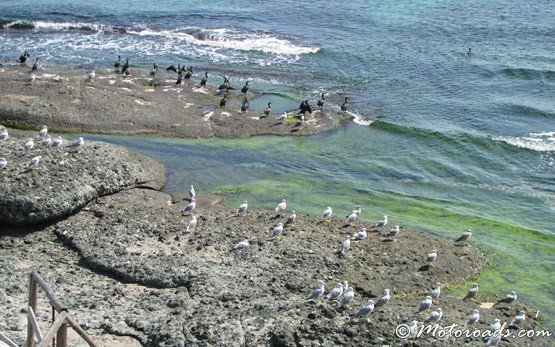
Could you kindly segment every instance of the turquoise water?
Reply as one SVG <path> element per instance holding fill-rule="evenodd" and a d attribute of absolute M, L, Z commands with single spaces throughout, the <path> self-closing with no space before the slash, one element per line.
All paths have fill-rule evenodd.
<path fill-rule="evenodd" d="M 358 120 L 339 130 L 307 138 L 260 137 L 246 140 L 207 139 L 198 141 L 154 138 L 90 137 L 128 146 L 160 159 L 168 169 L 168 191 L 183 191 L 192 182 L 200 192 L 227 192 L 226 203 L 233 207 L 246 198 L 253 207 L 273 208 L 282 197 L 288 197 L 290 207 L 302 212 L 319 213 L 330 204 L 338 215 L 346 215 L 355 203 L 364 205 L 363 218 L 374 222 L 387 212 L 391 222 L 452 238 L 468 228 L 475 230 L 473 240 L 492 256 L 493 266 L 478 279 L 482 292 L 498 295 L 515 289 L 523 301 L 553 316 L 555 247 L 555 101 L 554 7 L 551 1 L 357 1 L 341 4 L 329 1 L 273 1 L 257 2 L 212 1 L 203 5 L 192 1 L 166 1 L 150 3 L 135 1 L 14 1 L 0 2 L 0 61 L 13 63 L 24 48 L 41 57 L 47 70 L 49 64 L 67 64 L 84 68 L 109 69 L 117 53 L 130 58 L 133 66 L 149 67 L 154 60 L 162 66 L 182 63 L 210 73 L 209 84 L 219 83 L 226 74 L 237 87 L 250 79 L 252 88 L 280 112 L 308 97 L 313 105 L 321 92 L 327 92 L 327 107 L 337 107 L 345 95 L 351 99 L 351 110 Z M 466 56 L 469 46 L 474 53 Z"/>

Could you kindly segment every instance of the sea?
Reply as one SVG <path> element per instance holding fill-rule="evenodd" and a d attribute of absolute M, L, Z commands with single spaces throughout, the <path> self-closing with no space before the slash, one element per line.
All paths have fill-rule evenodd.
<path fill-rule="evenodd" d="M 502 296 L 514 289 L 525 306 L 544 315 L 548 327 L 554 331 L 555 267 L 555 26 L 555 5 L 547 0 L 514 0 L 328 1 L 283 0 L 249 1 L 152 1 L 2 0 L 0 4 L 0 62 L 14 64 L 24 49 L 41 60 L 45 69 L 62 66 L 108 73 L 117 55 L 130 59 L 132 67 L 148 69 L 155 62 L 161 67 L 180 64 L 194 67 L 196 80 L 208 71 L 210 84 L 217 85 L 226 75 L 237 88 L 247 81 L 259 96 L 250 106 L 261 111 L 270 100 L 276 115 L 296 107 L 306 98 L 313 106 L 323 92 L 327 111 L 335 114 L 346 96 L 353 120 L 339 129 L 308 137 L 265 136 L 234 140 L 214 138 L 189 140 L 155 137 L 85 136 L 129 147 L 151 156 L 165 164 L 168 177 L 167 192 L 185 192 L 192 183 L 198 192 L 222 194 L 231 208 L 248 199 L 251 208 L 272 208 L 285 197 L 289 208 L 301 213 L 318 214 L 331 205 L 336 216 L 345 217 L 358 203 L 363 206 L 361 218 L 374 223 L 387 213 L 391 225 L 399 225 L 453 240 L 468 228 L 473 230 L 471 241 L 489 255 L 490 265 L 478 277 L 447 289 L 456 295 L 463 295 L 474 280 L 480 285 L 480 294 Z"/>

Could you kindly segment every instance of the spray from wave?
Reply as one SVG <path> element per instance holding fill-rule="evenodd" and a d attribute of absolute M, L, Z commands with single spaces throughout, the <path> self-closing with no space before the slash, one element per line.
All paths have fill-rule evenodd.
<path fill-rule="evenodd" d="M 527 149 L 539 152 L 555 152 L 555 132 L 552 131 L 550 132 L 530 133 L 525 136 L 519 137 L 494 137 L 492 140 L 501 141 L 516 147 Z"/>

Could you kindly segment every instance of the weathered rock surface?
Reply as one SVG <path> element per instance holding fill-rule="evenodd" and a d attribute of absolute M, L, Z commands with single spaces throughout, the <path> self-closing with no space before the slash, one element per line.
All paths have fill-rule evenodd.
<path fill-rule="evenodd" d="M 148 71 L 134 69 L 131 77 L 124 79 L 111 72 L 97 71 L 98 78 L 93 82 L 85 82 L 85 71 L 69 71 L 69 67 L 57 67 L 62 73 L 53 70 L 39 75 L 33 84 L 25 82 L 30 68 L 6 66 L 0 78 L 0 124 L 33 127 L 39 127 L 43 124 L 60 131 L 73 131 L 110 134 L 156 134 L 175 137 L 195 138 L 216 136 L 226 138 L 245 138 L 250 136 L 270 134 L 281 135 L 310 135 L 337 128 L 351 117 L 330 108 L 323 114 L 317 112 L 299 127 L 294 121 L 282 122 L 277 120 L 277 113 L 261 120 L 262 110 L 251 110 L 246 113 L 239 112 L 243 95 L 237 91 L 230 91 L 225 109 L 217 109 L 221 97 L 213 86 L 203 89 L 197 88 L 194 81 L 187 81 L 184 86 L 175 87 L 176 74 L 160 72 L 160 87 L 149 87 Z M 251 103 L 260 95 L 249 92 Z M 209 83 L 218 84 L 214 79 Z"/>
<path fill-rule="evenodd" d="M 9 140 L 0 141 L 0 156 L 7 159 L 8 165 L 0 174 L 0 224 L 21 225 L 31 225 L 59 219 L 79 209 L 97 197 L 118 192 L 123 189 L 140 186 L 161 189 L 165 180 L 165 172 L 162 165 L 151 159 L 123 148 L 104 143 L 87 141 L 85 148 L 78 152 L 70 148 L 71 141 L 66 137 L 63 145 L 59 150 L 42 148 L 39 140 L 35 138 L 35 148 L 25 154 L 22 147 L 30 137 L 19 137 L 17 131 L 12 131 Z M 26 167 L 29 160 L 36 156 L 42 156 L 41 162 L 31 168 Z"/>

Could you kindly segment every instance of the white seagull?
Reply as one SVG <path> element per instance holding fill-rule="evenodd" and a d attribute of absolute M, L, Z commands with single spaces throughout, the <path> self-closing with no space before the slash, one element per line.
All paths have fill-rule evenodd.
<path fill-rule="evenodd" d="M 317 298 L 323 295 L 324 291 L 324 282 L 320 280 L 318 280 L 317 284 L 314 290 L 310 293 L 306 299 L 309 300 Z"/>
<path fill-rule="evenodd" d="M 342 308 L 348 305 L 354 298 L 354 291 L 352 287 L 348 287 L 348 288 L 344 290 L 344 293 L 341 299 L 338 307 L 341 308 Z"/>
<path fill-rule="evenodd" d="M 461 234 L 455 241 L 456 243 L 460 243 L 461 241 L 463 244 L 472 236 L 472 232 L 469 228 L 468 230 Z"/>
<path fill-rule="evenodd" d="M 437 250 L 435 249 L 427 253 L 427 257 L 426 262 L 431 263 L 432 263 L 436 260 L 437 256 Z M 434 265 L 432 264 L 431 264 L 432 266 Z"/>
<path fill-rule="evenodd" d="M 473 283 L 472 287 L 471 287 L 467 293 L 467 294 L 463 300 L 464 301 L 465 301 L 474 297 L 478 291 L 479 289 L 478 285 L 477 283 Z"/>
<path fill-rule="evenodd" d="M 368 300 L 364 305 L 360 307 L 358 311 L 354 314 L 357 316 L 362 316 L 370 314 L 373 312 L 374 308 L 375 305 L 373 300 Z"/>
<path fill-rule="evenodd" d="M 290 214 L 285 222 L 285 225 L 291 224 L 295 222 L 297 215 L 295 211 L 291 211 L 293 212 Z"/>
<path fill-rule="evenodd" d="M 189 222 L 185 230 L 185 232 L 189 232 L 195 229 L 197 225 L 197 219 L 195 215 L 193 215 L 191 220 Z"/>
<path fill-rule="evenodd" d="M 244 249 L 249 247 L 249 243 L 247 239 L 244 240 L 240 242 L 235 245 L 234 245 L 233 249 Z"/>
<path fill-rule="evenodd" d="M 286 199 L 282 199 L 282 201 L 276 206 L 275 211 L 276 213 L 280 213 L 278 212 L 282 211 L 286 210 L 286 204 L 287 200 Z"/>
<path fill-rule="evenodd" d="M 41 142 L 42 147 L 46 147 L 47 148 L 51 145 L 52 141 L 52 137 L 50 135 L 46 135 L 46 136 Z"/>
<path fill-rule="evenodd" d="M 48 131 L 48 129 L 46 125 L 45 126 L 44 124 L 39 132 L 38 137 L 42 139 L 47 135 Z"/>
<path fill-rule="evenodd" d="M 417 313 L 424 311 L 430 308 L 432 304 L 432 297 L 430 296 L 426 296 L 426 297 L 420 304 Z"/>
<path fill-rule="evenodd" d="M 440 297 L 441 291 L 441 283 L 439 282 L 438 281 L 435 285 L 435 287 L 432 292 L 431 295 L 433 299 L 436 299 Z"/>
<path fill-rule="evenodd" d="M 8 131 L 5 127 L 4 129 L 0 130 L 0 140 L 7 140 L 9 137 Z"/>
<path fill-rule="evenodd" d="M 84 149 L 85 143 L 83 137 L 79 137 L 71 146 L 71 148 L 75 149 L 78 153 L 83 147 Z"/>
<path fill-rule="evenodd" d="M 343 285 L 340 283 L 336 283 L 331 291 L 328 293 L 327 298 L 330 300 L 336 300 L 340 297 L 343 292 Z"/>
<path fill-rule="evenodd" d="M 353 222 L 357 220 L 358 214 L 356 210 L 353 210 L 346 218 L 345 223 L 346 225 L 350 225 Z"/>
<path fill-rule="evenodd" d="M 273 229 L 270 235 L 270 238 L 273 238 L 279 236 L 283 231 L 283 225 L 282 223 L 278 223 Z"/>
<path fill-rule="evenodd" d="M 501 326 L 500 319 L 495 319 L 491 325 L 488 327 L 489 331 L 493 333 L 501 329 Z"/>
<path fill-rule="evenodd" d="M 384 215 L 383 219 L 374 225 L 375 228 L 383 227 L 387 225 L 388 223 L 388 219 L 387 215 Z"/>
<path fill-rule="evenodd" d="M 354 234 L 353 235 L 353 239 L 356 240 L 362 240 L 366 238 L 367 236 L 367 232 L 366 228 L 363 227 L 360 231 Z"/>
<path fill-rule="evenodd" d="M 347 236 L 346 237 L 342 244 L 340 249 L 340 253 L 341 255 L 345 255 L 345 254 L 350 248 L 350 238 L 351 237 Z"/>
<path fill-rule="evenodd" d="M 61 148 L 63 141 L 63 139 L 60 135 L 52 140 L 52 142 L 50 146 L 51 148 L 55 148 L 57 149 Z"/>
<path fill-rule="evenodd" d="M 196 197 L 196 193 L 194 188 L 193 185 L 190 185 L 189 195 L 191 199 L 195 199 Z"/>
<path fill-rule="evenodd" d="M 36 165 L 38 165 L 42 158 L 42 156 L 35 156 L 37 157 L 33 157 L 27 164 L 27 168 L 30 168 Z"/>
<path fill-rule="evenodd" d="M 376 307 L 380 307 L 386 305 L 390 300 L 390 290 L 385 288 L 383 293 L 379 298 L 377 304 L 376 302 Z"/>
<path fill-rule="evenodd" d="M 323 220 L 324 220 L 331 217 L 333 212 L 331 207 L 328 206 L 324 211 L 322 214 L 320 219 Z"/>
<path fill-rule="evenodd" d="M 96 74 L 94 69 L 87 75 L 86 80 L 88 82 L 92 82 L 94 79 Z"/>
<path fill-rule="evenodd" d="M 248 202 L 245 200 L 239 207 L 236 211 L 236 215 L 243 214 L 241 213 L 246 213 L 246 212 L 248 208 Z"/>
<path fill-rule="evenodd" d="M 393 238 L 393 241 L 397 240 L 395 238 L 399 232 L 400 231 L 400 227 L 397 225 L 393 227 L 395 228 L 390 229 L 390 230 L 386 236 L 386 237 L 391 238 Z"/>
<path fill-rule="evenodd" d="M 480 317 L 479 311 L 478 309 L 474 309 L 471 314 L 468 318 L 465 324 L 468 325 L 472 325 L 478 322 Z"/>
<path fill-rule="evenodd" d="M 526 317 L 525 312 L 521 310 L 519 310 L 516 316 L 511 320 L 510 325 L 519 325 L 523 323 L 525 321 Z"/>
<path fill-rule="evenodd" d="M 181 211 L 182 213 L 189 212 L 193 211 L 195 209 L 196 205 L 196 200 L 193 198 L 192 198 L 190 203 L 184 208 Z"/>
<path fill-rule="evenodd" d="M 438 322 L 442 317 L 442 310 L 441 308 L 437 308 L 436 311 L 432 311 L 429 316 L 425 319 L 425 322 Z"/>
<path fill-rule="evenodd" d="M 30 139 L 29 141 L 25 143 L 24 148 L 24 153 L 26 153 L 33 149 L 34 145 L 34 143 L 33 139 Z"/>
<path fill-rule="evenodd" d="M 6 159 L 7 158 L 0 158 L 0 170 L 2 171 L 7 167 L 7 163 L 8 163 Z"/>

